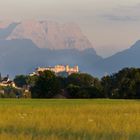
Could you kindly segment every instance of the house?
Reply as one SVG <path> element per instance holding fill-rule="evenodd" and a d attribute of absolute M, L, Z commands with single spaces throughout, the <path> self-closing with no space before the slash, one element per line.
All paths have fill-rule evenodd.
<path fill-rule="evenodd" d="M 16 87 L 14 82 L 13 81 L 9 79 L 9 75 L 7 75 L 7 76 L 2 78 L 0 73 L 0 86 L 5 86 L 3 87 L 9 86 Z"/>

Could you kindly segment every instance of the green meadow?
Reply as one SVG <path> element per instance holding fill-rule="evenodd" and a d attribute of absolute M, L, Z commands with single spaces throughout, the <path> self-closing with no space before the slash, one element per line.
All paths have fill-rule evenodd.
<path fill-rule="evenodd" d="M 55 100 L 56 99 L 47 100 L 21 99 L 23 100 L 17 99 L 0 99 L 0 140 L 140 140 L 140 100 L 111 100 L 107 99 L 105 100 L 101 99 L 91 100 L 63 100 L 59 99 Z"/>

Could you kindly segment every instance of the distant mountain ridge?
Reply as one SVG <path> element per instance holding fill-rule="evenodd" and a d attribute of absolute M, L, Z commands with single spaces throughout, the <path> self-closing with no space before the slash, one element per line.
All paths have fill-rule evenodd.
<path fill-rule="evenodd" d="M 79 65 L 81 71 L 86 72 L 91 72 L 94 67 L 93 63 L 103 58 L 96 54 L 96 52 L 90 42 L 82 32 L 80 28 L 76 24 L 70 23 L 62 24 L 52 21 L 45 21 L 27 20 L 29 21 L 16 22 L 10 23 L 12 22 L 0 22 L 0 71 L 4 74 L 9 74 L 13 76 L 17 74 L 27 74 L 33 71 L 36 67 L 41 66 L 51 66 L 59 64 Z"/>
<path fill-rule="evenodd" d="M 14 40 L 0 40 L 0 72 L 5 75 L 9 73 L 12 77 L 18 74 L 28 74 L 35 70 L 38 67 L 53 66 L 57 64 L 64 64 L 64 65 L 68 64 L 72 66 L 77 65 L 79 66 L 81 71 L 91 73 L 92 69 L 94 68 L 93 66 L 94 62 L 98 61 L 102 58 L 95 53 L 94 49 L 86 49 L 82 51 L 80 51 L 76 49 L 69 49 L 53 50 L 45 48 L 38 48 L 31 40 L 25 39 L 19 40 L 21 39 L 18 39 Z"/>
<path fill-rule="evenodd" d="M 27 74 L 33 71 L 36 67 L 41 66 L 53 66 L 59 64 L 79 65 L 80 70 L 83 72 L 87 72 L 95 76 L 101 77 L 106 74 L 111 74 L 125 67 L 140 67 L 140 40 L 135 43 L 132 47 L 121 52 L 119 52 L 112 56 L 104 59 L 101 56 L 97 55 L 95 50 L 90 42 L 77 25 L 72 23 L 61 24 L 53 21 L 42 21 L 30 20 L 32 21 L 12 22 L 0 22 L 0 72 L 3 74 L 9 74 L 13 76 L 17 74 Z"/>
<path fill-rule="evenodd" d="M 83 50 L 89 48 L 93 48 L 92 44 L 90 42 L 87 38 L 82 32 L 80 28 L 75 24 L 74 23 L 70 23 L 62 24 L 57 22 L 51 21 L 44 21 L 30 20 L 26 20 L 28 21 L 24 21 L 15 23 L 9 23 L 9 27 L 6 22 L 6 25 L 8 26 L 4 26 L 4 23 L 1 23 L 0 26 L 0 37 L 6 33 L 6 37 L 7 40 L 18 39 L 30 39 L 37 47 L 42 48 L 47 48 L 56 50 L 65 49 L 72 49 Z M 4 39 L 6 39 L 5 38 L 1 38 Z"/>
<path fill-rule="evenodd" d="M 95 64 L 95 66 L 99 71 L 98 70 L 98 75 L 104 76 L 102 75 L 106 74 L 110 74 L 114 73 L 123 68 L 128 67 L 140 67 L 140 40 L 137 41 L 137 42 L 128 49 L 125 50 L 117 53 L 110 57 L 104 59 Z"/>
<path fill-rule="evenodd" d="M 19 23 L 11 23 L 10 25 L 4 28 L 0 28 L 0 39 L 6 39 L 12 32 L 16 27 L 18 24 Z"/>

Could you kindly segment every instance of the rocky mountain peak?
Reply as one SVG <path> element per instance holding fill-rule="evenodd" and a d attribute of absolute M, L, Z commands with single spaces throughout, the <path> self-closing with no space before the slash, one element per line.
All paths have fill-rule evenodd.
<path fill-rule="evenodd" d="M 93 48 L 92 44 L 90 42 L 82 32 L 79 27 L 75 24 L 74 23 L 70 23 L 62 24 L 57 22 L 51 21 L 42 21 L 30 20 L 26 20 L 28 21 L 23 21 L 18 24 L 11 34 L 7 37 L 8 40 L 17 39 L 29 39 L 33 41 L 39 48 L 47 48 L 56 50 L 63 49 L 72 49 L 83 50 L 89 48 Z"/>
<path fill-rule="evenodd" d="M 135 49 L 136 48 L 140 48 L 140 40 L 139 40 L 137 41 L 136 42 L 134 45 L 133 44 L 131 48 Z"/>

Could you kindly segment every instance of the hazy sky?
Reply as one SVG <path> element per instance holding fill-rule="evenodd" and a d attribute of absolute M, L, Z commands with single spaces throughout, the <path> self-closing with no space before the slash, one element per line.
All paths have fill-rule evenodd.
<path fill-rule="evenodd" d="M 62 22 L 74 22 L 80 25 L 84 33 L 89 39 L 93 44 L 94 48 L 96 49 L 97 53 L 103 56 L 107 56 L 111 55 L 116 52 L 124 49 L 130 47 L 135 41 L 140 39 L 140 0 L 0 0 L 0 20 L 13 20 L 36 19 L 47 19 L 54 20 Z"/>

